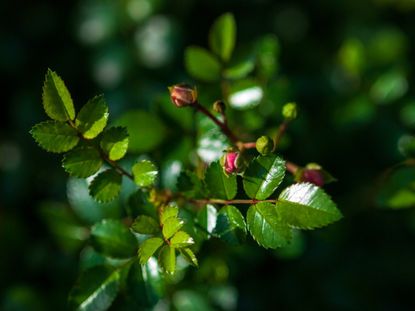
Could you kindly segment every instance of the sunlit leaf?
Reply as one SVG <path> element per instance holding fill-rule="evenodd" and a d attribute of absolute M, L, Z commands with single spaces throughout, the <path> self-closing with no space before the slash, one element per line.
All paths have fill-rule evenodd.
<path fill-rule="evenodd" d="M 62 122 L 50 120 L 36 124 L 31 130 L 30 132 L 33 137 L 40 147 L 44 149 L 49 152 L 60 153 L 68 151 L 75 147 L 79 143 L 79 138 L 76 130 L 67 124 Z"/>
<path fill-rule="evenodd" d="M 175 217 L 170 217 L 165 220 L 163 225 L 162 232 L 165 239 L 169 239 L 171 237 L 183 226 L 184 222 L 181 220 Z"/>
<path fill-rule="evenodd" d="M 106 126 L 109 114 L 108 111 L 108 107 L 102 94 L 93 98 L 88 101 L 81 109 L 75 121 L 76 126 L 78 130 L 82 133 L 83 137 L 90 139 L 94 138 L 99 135 Z"/>
<path fill-rule="evenodd" d="M 108 309 L 117 296 L 120 287 L 121 279 L 121 271 L 117 269 L 113 269 L 103 266 L 98 266 L 84 272 L 79 279 L 69 295 L 69 304 L 72 309 L 82 311 L 103 311 Z"/>
<path fill-rule="evenodd" d="M 189 46 L 185 51 L 185 64 L 186 68 L 190 75 L 194 77 L 203 81 L 210 82 L 214 82 L 220 79 L 221 66 L 218 60 L 208 51 L 200 47 L 194 46 Z"/>
<path fill-rule="evenodd" d="M 232 199 L 236 196 L 237 190 L 236 174 L 226 175 L 224 172 L 222 167 L 218 161 L 217 161 L 210 164 L 210 165 L 206 171 L 205 176 L 205 182 L 212 197 L 222 199 L 228 199 L 228 200 Z"/>
<path fill-rule="evenodd" d="M 135 183 L 139 186 L 142 187 L 147 187 L 153 185 L 157 177 L 158 173 L 157 167 L 150 161 L 146 160 L 142 160 L 134 165 L 132 169 L 133 174 Z"/>
<path fill-rule="evenodd" d="M 170 244 L 172 247 L 179 248 L 184 248 L 190 246 L 194 244 L 194 240 L 193 239 L 190 235 L 183 231 L 177 231 L 170 240 Z"/>
<path fill-rule="evenodd" d="M 140 245 L 138 253 L 140 262 L 140 264 L 144 264 L 148 261 L 150 257 L 154 255 L 154 253 L 165 243 L 162 239 L 158 237 L 153 237 L 155 238 L 150 238 L 146 240 Z"/>
<path fill-rule="evenodd" d="M 160 250 L 159 257 L 159 263 L 166 273 L 171 274 L 175 273 L 176 265 L 176 259 L 175 248 L 171 246 L 167 245 L 166 245 Z"/>
<path fill-rule="evenodd" d="M 285 175 L 285 162 L 279 157 L 275 155 L 269 155 L 265 156 L 259 156 L 252 161 L 245 172 L 243 178 L 243 185 L 246 193 L 250 198 L 254 198 L 259 200 L 263 200 L 267 198 L 275 191 L 282 181 Z"/>
<path fill-rule="evenodd" d="M 247 226 L 252 236 L 258 244 L 266 248 L 275 248 L 287 245 L 291 239 L 291 229 L 284 223 L 281 220 L 278 216 L 275 206 L 272 203 L 264 202 L 263 202 L 250 206 L 247 213 Z"/>
<path fill-rule="evenodd" d="M 342 218 L 342 214 L 337 208 L 335 204 L 331 199 L 324 191 L 324 190 L 310 183 L 297 183 L 283 190 L 280 195 L 276 204 L 278 214 L 283 222 L 295 228 L 306 229 L 311 229 L 321 227 L 337 221 Z"/>
<path fill-rule="evenodd" d="M 231 13 L 226 13 L 216 19 L 211 28 L 209 34 L 209 43 L 212 50 L 215 53 L 224 61 L 228 61 L 232 54 L 235 45 L 236 39 L 236 25 L 234 17 Z"/>
<path fill-rule="evenodd" d="M 100 145 L 105 154 L 107 154 L 110 160 L 116 161 L 123 158 L 126 153 L 128 148 L 129 136 L 126 127 L 112 127 L 107 130 L 103 133 Z"/>
<path fill-rule="evenodd" d="M 43 87 L 42 100 L 43 106 L 47 115 L 52 119 L 59 121 L 63 121 L 72 120 L 75 118 L 75 112 L 73 102 L 71 96 L 62 79 L 52 70 L 48 69 L 45 79 Z"/>
<path fill-rule="evenodd" d="M 196 256 L 191 249 L 187 248 L 181 248 L 183 249 L 179 249 L 179 251 L 186 260 L 191 264 L 197 267 L 198 265 L 198 261 L 196 257 Z"/>

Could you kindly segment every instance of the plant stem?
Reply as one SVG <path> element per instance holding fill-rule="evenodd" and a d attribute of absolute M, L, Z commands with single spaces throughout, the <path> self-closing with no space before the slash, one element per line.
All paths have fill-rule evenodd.
<path fill-rule="evenodd" d="M 278 129 L 277 133 L 274 140 L 274 146 L 273 151 L 275 151 L 281 140 L 288 126 L 289 121 L 288 120 L 284 120 L 280 125 Z"/>
<path fill-rule="evenodd" d="M 221 130 L 224 135 L 226 135 L 233 144 L 236 145 L 239 140 L 238 139 L 235 134 L 231 131 L 227 124 L 223 122 L 218 119 L 208 110 L 198 102 L 195 102 L 193 105 L 198 111 L 204 114 L 212 120 Z"/>
<path fill-rule="evenodd" d="M 250 199 L 237 199 L 233 200 L 213 199 L 192 199 L 191 202 L 197 204 L 221 204 L 225 205 L 234 204 L 256 204 L 262 202 L 266 202 L 275 203 L 278 201 L 275 199 L 262 200 Z"/>
<path fill-rule="evenodd" d="M 120 166 L 117 162 L 113 161 L 107 157 L 107 155 L 102 151 L 100 147 L 92 146 L 97 149 L 98 149 L 101 159 L 113 168 L 120 174 L 125 176 L 133 181 L 134 181 L 134 179 L 133 175 L 128 172 Z M 90 140 L 83 137 L 82 133 L 79 132 L 75 124 L 72 120 L 68 120 L 68 124 L 74 129 L 77 131 L 78 135 L 79 138 L 85 142 L 89 142 Z"/>

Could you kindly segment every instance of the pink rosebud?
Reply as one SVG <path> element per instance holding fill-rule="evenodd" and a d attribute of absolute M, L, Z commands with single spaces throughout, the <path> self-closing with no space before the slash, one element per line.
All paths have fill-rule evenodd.
<path fill-rule="evenodd" d="M 172 101 L 178 108 L 194 104 L 197 100 L 197 93 L 196 89 L 186 84 L 178 84 L 168 88 L 170 92 L 170 96 Z"/>
<path fill-rule="evenodd" d="M 235 173 L 237 170 L 237 162 L 239 155 L 239 153 L 237 152 L 227 152 L 225 156 L 224 168 L 226 173 L 228 174 Z"/>
<path fill-rule="evenodd" d="M 301 181 L 304 182 L 309 182 L 315 184 L 315 185 L 320 187 L 324 185 L 324 177 L 321 171 L 322 170 L 314 169 L 305 169 L 302 173 L 301 177 Z"/>

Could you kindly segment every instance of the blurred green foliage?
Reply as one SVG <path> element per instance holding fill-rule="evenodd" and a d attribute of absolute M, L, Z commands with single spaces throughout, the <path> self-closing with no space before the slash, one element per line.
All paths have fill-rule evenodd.
<path fill-rule="evenodd" d="M 128 196 L 134 189 L 132 182 L 115 202 L 100 204 L 91 200 L 85 180 L 68 178 L 59 166 L 57 156 L 43 153 L 27 134 L 32 125 L 44 119 L 40 91 L 46 68 L 51 67 L 64 76 L 76 103 L 84 103 L 94 94 L 105 93 L 115 125 L 125 125 L 132 131 L 142 134 L 148 126 L 154 127 L 152 140 L 130 141 L 130 151 L 137 154 L 153 150 L 152 157 L 159 163 L 163 163 L 161 181 L 164 187 L 173 187 L 179 171 L 195 159 L 191 153 L 192 113 L 173 109 L 168 100 L 166 86 L 182 81 L 197 84 L 204 103 L 211 103 L 225 94 L 233 109 L 229 117 L 236 130 L 248 129 L 254 139 L 262 135 L 273 135 L 281 119 L 279 112 L 284 102 L 295 100 L 299 107 L 298 119 L 292 123 L 281 145 L 286 158 L 304 165 L 310 161 L 322 164 L 339 180 L 328 187 L 346 218 L 325 230 L 294 235 L 294 242 L 287 248 L 272 253 L 259 249 L 252 242 L 246 247 L 227 248 L 219 241 L 213 241 L 200 250 L 203 261 L 186 275 L 178 273 L 175 290 L 167 293 L 172 305 L 160 300 L 158 308 L 182 310 L 263 310 L 275 309 L 350 310 L 362 309 L 412 310 L 415 273 L 415 209 L 393 211 L 376 207 L 414 207 L 414 172 L 412 163 L 415 122 L 413 55 L 415 42 L 415 3 L 411 0 L 296 1 L 248 0 L 239 1 L 151 0 L 89 1 L 33 1 L 21 5 L 11 2 L 1 2 L 0 69 L 2 73 L 4 99 L 2 104 L 0 142 L 0 310 L 53 310 L 65 308 L 68 293 L 79 271 L 108 260 L 90 248 L 80 249 L 90 233 L 84 228 L 106 218 L 117 218 L 125 212 L 120 207 L 128 205 L 128 213 L 136 216 L 140 193 L 127 203 Z M 193 57 L 206 57 L 199 51 L 212 45 L 206 35 L 213 20 L 224 12 L 233 12 L 238 26 L 235 56 L 223 72 L 227 80 L 246 78 L 243 82 L 230 83 L 221 89 L 215 84 L 197 82 L 184 71 Z M 142 309 L 153 305 L 161 294 L 157 284 L 159 277 L 150 260 L 141 274 L 151 281 L 150 289 L 139 279 L 132 279 L 138 295 L 121 298 L 130 302 L 131 309 Z M 216 158 L 224 146 L 212 146 L 206 139 L 197 152 Z M 214 130 L 202 118 L 198 136 Z M 150 301 L 137 299 L 145 286 Z M 121 270 L 108 271 L 116 284 Z M 113 310 L 127 310 L 120 301 L 116 301 Z M 209 81 L 218 78 L 215 73 L 199 79 Z M 258 79 L 249 78 L 256 65 Z M 398 170 L 384 171 L 400 162 Z M 125 159 L 125 165 L 131 165 L 134 159 Z M 191 45 L 197 50 L 184 50 Z"/>

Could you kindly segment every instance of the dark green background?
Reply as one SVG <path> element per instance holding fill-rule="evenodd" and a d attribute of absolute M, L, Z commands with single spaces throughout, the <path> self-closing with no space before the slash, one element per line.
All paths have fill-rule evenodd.
<path fill-rule="evenodd" d="M 237 49 L 243 50 L 263 34 L 274 33 L 279 37 L 281 50 L 279 76 L 287 81 L 289 90 L 285 96 L 299 104 L 301 118 L 288 129 L 289 143 L 284 151 L 285 157 L 300 164 L 317 161 L 339 179 L 326 187 L 346 217 L 339 223 L 305 234 L 303 254 L 286 260 L 251 243 L 244 247 L 223 251 L 224 244 L 210 243 L 202 250 L 202 254 L 218 256 L 229 268 L 229 278 L 223 282 L 237 289 L 237 310 L 412 310 L 415 306 L 413 294 L 415 289 L 415 213 L 410 209 L 396 211 L 378 208 L 375 201 L 378 178 L 385 169 L 404 159 L 396 146 L 400 137 L 413 131 L 415 125 L 414 106 L 415 3 L 410 0 L 321 0 L 315 1 L 227 0 L 159 0 L 136 2 L 153 4 L 153 11 L 141 17 L 142 8 L 132 15 L 127 15 L 128 1 L 2 1 L 0 5 L 0 66 L 2 82 L 0 152 L 0 310 L 63 310 L 66 304 L 66 296 L 78 274 L 78 252 L 63 250 L 52 236 L 38 208 L 46 199 L 66 203 L 66 174 L 60 166 L 60 156 L 46 153 L 37 146 L 28 132 L 34 124 L 45 119 L 41 104 L 41 88 L 46 69 L 50 67 L 62 76 L 70 90 L 78 108 L 95 94 L 104 93 L 109 103 L 112 120 L 132 107 L 150 109 L 157 95 L 166 91 L 166 86 L 184 80 L 192 82 L 184 70 L 183 53 L 186 46 L 192 44 L 207 46 L 207 34 L 212 21 L 223 12 L 234 12 L 238 27 Z M 137 57 L 140 47 L 150 40 L 153 29 L 167 31 L 161 42 L 168 58 L 152 64 L 144 57 Z M 348 40 L 358 40 L 366 54 L 355 72 L 348 72 L 338 53 Z M 398 72 L 398 90 L 396 96 L 376 95 L 372 88 L 378 78 L 389 72 Z M 91 9 L 105 29 L 103 37 L 93 40 L 87 30 Z M 102 80 L 114 67 L 119 78 Z M 170 135 L 158 153 L 168 152 Z M 169 132 L 174 132 L 176 126 L 170 125 Z"/>

